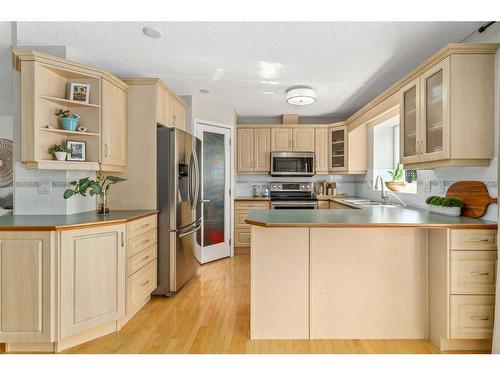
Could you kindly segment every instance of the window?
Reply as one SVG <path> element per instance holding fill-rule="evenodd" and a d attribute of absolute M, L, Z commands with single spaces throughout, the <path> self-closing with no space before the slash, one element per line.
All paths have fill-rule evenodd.
<path fill-rule="evenodd" d="M 388 173 L 395 170 L 400 159 L 400 135 L 399 116 L 395 116 L 373 127 L 373 179 L 374 184 L 377 176 L 379 175 L 386 181 L 392 180 L 392 176 Z M 407 185 L 400 191 L 406 193 L 417 193 L 417 172 L 414 170 L 404 170 L 404 179 Z"/>

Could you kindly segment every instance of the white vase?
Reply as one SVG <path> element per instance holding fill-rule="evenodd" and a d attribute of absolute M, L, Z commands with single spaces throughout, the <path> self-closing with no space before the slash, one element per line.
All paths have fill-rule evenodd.
<path fill-rule="evenodd" d="M 55 152 L 54 155 L 55 153 L 56 160 L 62 161 L 66 160 L 67 154 L 67 152 Z"/>
<path fill-rule="evenodd" d="M 429 210 L 429 211 L 440 214 L 448 216 L 460 216 L 461 212 L 461 208 L 459 207 L 446 207 L 434 205 L 430 205 L 428 204 L 427 206 Z"/>

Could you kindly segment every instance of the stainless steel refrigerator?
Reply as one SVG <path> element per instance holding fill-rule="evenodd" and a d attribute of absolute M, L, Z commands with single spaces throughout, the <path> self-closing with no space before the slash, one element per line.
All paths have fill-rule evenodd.
<path fill-rule="evenodd" d="M 178 129 L 159 126 L 157 130 L 157 204 L 160 211 L 158 218 L 158 287 L 153 294 L 160 295 L 168 295 L 179 290 L 196 272 L 199 265 L 194 253 L 201 234 L 201 214 L 200 169 L 199 156 L 201 152 L 201 141 L 197 138 L 188 133 Z"/>

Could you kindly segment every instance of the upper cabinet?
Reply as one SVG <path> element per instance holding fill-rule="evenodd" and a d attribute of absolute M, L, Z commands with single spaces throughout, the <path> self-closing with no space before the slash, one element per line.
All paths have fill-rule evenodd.
<path fill-rule="evenodd" d="M 101 152 L 102 156 L 102 169 L 106 171 L 121 171 L 126 164 L 127 158 L 127 139 L 126 141 L 127 130 L 126 126 L 127 122 L 127 92 L 113 85 L 106 80 L 102 80 L 102 108 L 101 113 L 102 123 L 102 130 L 101 134 L 102 140 L 102 148 Z"/>
<path fill-rule="evenodd" d="M 238 128 L 237 133 L 237 172 L 240 173 L 265 172 L 266 173 L 270 171 L 270 145 L 271 129 L 267 128 Z"/>
<path fill-rule="evenodd" d="M 328 128 L 315 128 L 315 152 L 316 174 L 327 174 L 329 169 L 329 160 L 328 156 L 329 152 L 329 142 L 328 138 L 329 132 Z"/>
<path fill-rule="evenodd" d="M 342 124 L 343 125 L 336 126 L 329 129 L 329 170 L 333 172 L 342 172 L 347 171 L 347 162 L 348 158 L 347 149 L 348 145 L 347 132 L 347 126 Z"/>
<path fill-rule="evenodd" d="M 104 171 L 120 171 L 126 165 L 126 111 L 127 85 L 109 72 L 56 57 L 32 51 L 13 51 L 14 66 L 20 73 L 21 137 L 21 160 L 28 169 L 97 170 L 100 162 Z M 72 156 L 72 160 L 57 161 L 47 151 L 54 144 L 65 144 L 69 141 L 81 142 L 78 151 Z M 56 111 L 62 109 L 79 116 L 77 128 L 63 127 L 62 122 L 56 115 Z"/>
<path fill-rule="evenodd" d="M 186 131 L 186 106 L 161 80 L 154 80 L 157 85 L 156 108 L 157 123 L 169 127 L 175 127 Z M 150 79 L 131 79 L 136 83 L 145 82 Z"/>
<path fill-rule="evenodd" d="M 299 151 L 314 152 L 315 148 L 314 146 L 315 138 L 314 127 L 305 125 L 304 127 L 288 128 L 271 128 L 271 151 Z"/>
<path fill-rule="evenodd" d="M 399 90 L 400 104 L 400 135 L 401 161 L 407 169 L 429 168 L 451 166 L 475 166 L 488 165 L 494 153 L 494 55 L 490 53 L 455 53 L 431 65 Z"/>
<path fill-rule="evenodd" d="M 366 124 L 354 128 L 350 127 L 343 122 L 331 125 L 328 130 L 328 171 L 335 174 L 365 174 L 368 166 L 368 156 L 367 152 L 368 144 L 368 136 Z"/>

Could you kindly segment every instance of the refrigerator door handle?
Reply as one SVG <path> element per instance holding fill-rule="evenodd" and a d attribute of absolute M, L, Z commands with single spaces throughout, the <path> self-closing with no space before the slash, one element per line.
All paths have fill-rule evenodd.
<path fill-rule="evenodd" d="M 198 157 L 196 151 L 193 152 L 194 156 L 195 174 L 195 192 L 194 205 L 196 205 L 200 197 L 200 182 L 201 176 Z"/>
<path fill-rule="evenodd" d="M 181 238 L 191 234 L 197 231 L 201 228 L 201 224 L 198 224 L 196 227 L 191 230 L 190 231 L 179 234 L 178 235 L 179 238 Z"/>
<path fill-rule="evenodd" d="M 192 154 L 189 161 L 188 170 L 188 202 L 191 207 L 193 206 L 194 202 L 194 192 L 193 179 L 194 163 L 193 161 L 194 159 Z"/>

